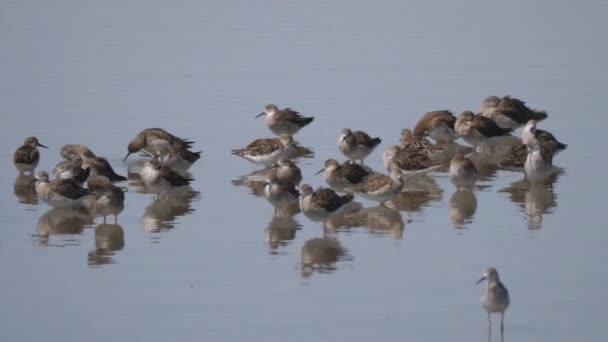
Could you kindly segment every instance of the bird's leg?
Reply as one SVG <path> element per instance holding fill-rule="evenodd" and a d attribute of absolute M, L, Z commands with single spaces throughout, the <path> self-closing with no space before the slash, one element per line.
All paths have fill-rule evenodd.
<path fill-rule="evenodd" d="M 491 342 L 491 325 L 492 325 L 490 313 L 488 311 L 488 342 Z"/>
<path fill-rule="evenodd" d="M 501 339 L 505 338 L 504 337 L 504 317 L 505 313 L 503 311 L 501 314 Z"/>

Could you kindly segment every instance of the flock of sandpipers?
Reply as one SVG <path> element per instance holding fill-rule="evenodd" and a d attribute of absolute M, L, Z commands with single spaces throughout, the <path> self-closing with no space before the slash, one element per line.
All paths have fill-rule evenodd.
<path fill-rule="evenodd" d="M 338 149 L 348 160 L 340 164 L 336 159 L 327 159 L 321 172 L 330 188 L 314 188 L 307 184 L 301 184 L 303 176 L 294 159 L 313 155 L 312 151 L 298 144 L 293 137 L 299 130 L 313 122 L 314 117 L 306 117 L 289 108 L 281 109 L 271 103 L 256 117 L 265 116 L 266 125 L 278 137 L 257 139 L 245 147 L 232 150 L 232 154 L 264 166 L 263 170 L 255 173 L 254 180 L 263 182 L 263 195 L 274 207 L 277 213 L 295 203 L 304 215 L 315 221 L 324 221 L 352 209 L 354 195 L 384 204 L 393 199 L 403 191 L 406 180 L 448 168 L 449 178 L 457 189 L 467 191 L 475 187 L 478 166 L 470 157 L 476 153 L 497 154 L 496 163 L 506 169 L 523 169 L 527 180 L 532 183 L 545 181 L 555 172 L 552 162 L 554 156 L 568 146 L 560 142 L 551 133 L 537 128 L 537 122 L 547 118 L 546 112 L 531 109 L 522 101 L 509 96 L 502 97 L 490 96 L 483 100 L 479 115 L 467 110 L 457 117 L 447 110 L 429 112 L 423 115 L 413 129 L 402 129 L 399 145 L 390 145 L 382 156 L 388 174 L 375 171 L 364 165 L 364 161 L 383 141 L 362 131 L 343 130 L 337 140 Z M 85 145 L 64 145 L 61 149 L 62 160 L 53 170 L 54 179 L 50 180 L 48 172 L 39 171 L 32 182 L 39 199 L 56 208 L 86 208 L 98 216 L 118 215 L 123 209 L 125 188 L 117 187 L 113 183 L 128 180 L 123 176 L 116 174 L 107 160 L 95 154 Z M 128 152 L 123 161 L 136 152 L 149 157 L 139 173 L 146 188 L 160 196 L 166 191 L 188 185 L 192 181 L 187 172 L 202 154 L 191 150 L 193 142 L 176 136 L 160 128 L 147 128 L 136 135 L 128 145 Z M 503 328 L 504 313 L 510 301 L 508 292 L 499 279 L 497 270 L 489 267 L 480 281 L 487 280 L 480 301 L 488 313 L 501 313 L 501 332 Z M 30 137 L 14 152 L 14 162 L 20 173 L 33 175 L 40 158 L 38 147 L 47 148 L 35 137 Z M 324 246 L 329 254 L 339 255 L 339 245 L 327 237 L 309 240 L 305 245 Z M 513 137 L 512 132 L 524 126 L 520 139 Z M 460 138 L 473 147 L 468 147 L 454 143 Z"/>

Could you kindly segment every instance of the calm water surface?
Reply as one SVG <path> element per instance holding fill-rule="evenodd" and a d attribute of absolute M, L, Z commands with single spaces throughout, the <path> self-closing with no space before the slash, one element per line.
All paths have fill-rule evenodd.
<path fill-rule="evenodd" d="M 485 1 L 335 1 L 310 4 L 294 1 L 160 2 L 3 1 L 0 5 L 0 116 L 0 170 L 0 268 L 2 275 L 0 298 L 0 341 L 104 341 L 117 338 L 134 340 L 281 341 L 405 341 L 486 341 L 486 317 L 478 302 L 480 288 L 473 285 L 487 265 L 496 265 L 513 298 L 506 316 L 506 341 L 605 341 L 605 285 L 608 280 L 608 232 L 601 213 L 608 205 L 601 173 L 608 166 L 606 154 L 595 147 L 604 135 L 607 68 L 606 1 L 571 2 L 542 0 L 489 3 Z M 262 121 L 252 119 L 268 103 L 294 107 L 317 119 L 297 136 L 300 142 L 315 149 L 316 157 L 300 162 L 307 183 L 322 185 L 323 177 L 314 175 L 327 157 L 339 157 L 335 142 L 341 128 L 364 129 L 384 139 L 381 149 L 397 141 L 400 129 L 413 126 L 420 114 L 432 109 L 477 109 L 482 98 L 490 94 L 516 96 L 551 114 L 542 125 L 570 145 L 554 162 L 566 170 L 549 186 L 529 189 L 518 172 L 497 171 L 484 178 L 474 195 L 455 192 L 445 174 L 435 174 L 426 192 L 400 198 L 395 212 L 364 201 L 360 216 L 334 224 L 343 228 L 328 231 L 300 214 L 290 218 L 273 218 L 273 207 L 245 187 L 233 186 L 232 181 L 256 169 L 251 163 L 229 155 L 229 150 L 270 134 Z M 50 170 L 59 159 L 59 149 L 65 143 L 83 143 L 110 160 L 123 175 L 129 166 L 121 163 L 128 141 L 142 128 L 159 126 L 196 141 L 204 156 L 191 170 L 195 181 L 190 192 L 168 200 L 130 190 L 117 226 L 74 213 L 53 210 L 20 187 L 10 157 L 26 136 L 35 135 L 51 149 L 42 151 L 41 169 Z M 302 272 L 299 257 L 304 241 L 325 235 L 335 237 L 348 251 L 349 256 L 323 271 Z M 380 149 L 368 159 L 371 166 L 381 170 Z"/>

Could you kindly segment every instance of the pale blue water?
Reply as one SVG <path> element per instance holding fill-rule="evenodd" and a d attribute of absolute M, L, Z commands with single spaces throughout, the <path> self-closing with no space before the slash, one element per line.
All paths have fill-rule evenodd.
<path fill-rule="evenodd" d="M 373 338 L 388 341 L 486 340 L 486 317 L 478 302 L 480 288 L 473 285 L 487 265 L 495 265 L 513 296 L 506 316 L 506 341 L 604 341 L 608 336 L 603 326 L 608 260 L 605 245 L 608 235 L 601 212 L 608 204 L 601 176 L 608 163 L 600 147 L 606 122 L 603 104 L 608 86 L 606 19 L 608 3 L 599 0 L 582 3 L 543 0 L 534 2 L 340 1 L 309 3 L 292 1 L 168 2 L 3 1 L 0 5 L 0 116 L 1 209 L 0 250 L 0 341 L 62 340 L 66 341 L 145 340 L 367 341 Z M 270 134 L 262 121 L 252 119 L 268 103 L 291 106 L 317 119 L 296 136 L 300 142 L 315 149 L 316 157 L 301 164 L 306 182 L 321 186 L 323 177 L 314 175 L 327 157 L 340 157 L 335 144 L 341 128 L 363 129 L 385 140 L 368 162 L 379 170 L 381 150 L 397 141 L 401 128 L 413 126 L 421 113 L 436 109 L 477 109 L 482 98 L 492 94 L 516 96 L 551 115 L 542 125 L 570 145 L 554 162 L 566 170 L 551 188 L 513 194 L 503 191 L 524 176 L 503 170 L 481 183 L 483 189 L 475 192 L 476 208 L 468 208 L 465 229 L 453 229 L 449 203 L 454 191 L 445 174 L 434 176 L 442 192 L 428 200 L 418 212 L 400 212 L 406 228 L 400 233 L 355 228 L 334 234 L 353 258 L 336 263 L 336 271 L 303 278 L 299 267 L 300 249 L 306 240 L 324 235 L 321 226 L 298 214 L 290 224 L 302 228 L 275 250 L 265 244 L 265 231 L 273 217 L 272 207 L 263 199 L 250 196 L 246 188 L 233 186 L 230 181 L 254 170 L 253 164 L 229 155 L 229 150 Z M 52 149 L 43 151 L 40 168 L 50 170 L 59 159 L 58 149 L 65 143 L 83 143 L 110 160 L 122 174 L 128 170 L 121 162 L 128 142 L 141 128 L 159 126 L 194 140 L 205 155 L 193 168 L 195 197 L 170 206 L 154 201 L 152 195 L 128 192 L 125 210 L 118 219 L 124 234 L 124 247 L 109 256 L 96 258 L 94 224 L 77 222 L 76 234 L 52 235 L 47 243 L 36 237 L 39 220 L 50 209 L 46 204 L 20 204 L 12 189 L 16 173 L 10 161 L 14 150 L 26 136 L 35 135 Z M 150 217 L 164 227 L 159 233 L 146 230 Z M 113 261 L 98 267 L 91 260 Z"/>

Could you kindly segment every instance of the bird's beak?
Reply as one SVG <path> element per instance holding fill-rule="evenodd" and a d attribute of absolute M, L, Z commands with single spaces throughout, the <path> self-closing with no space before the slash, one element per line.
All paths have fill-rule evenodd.
<path fill-rule="evenodd" d="M 322 168 L 322 169 L 318 171 L 315 175 L 317 175 L 323 173 L 325 170 L 325 168 Z"/>
<path fill-rule="evenodd" d="M 37 179 L 35 178 L 28 183 L 29 184 L 33 184 L 37 182 Z"/>
<path fill-rule="evenodd" d="M 255 116 L 255 118 L 258 118 L 266 114 L 267 113 L 263 112 Z"/>
<path fill-rule="evenodd" d="M 476 282 L 476 286 L 477 285 L 483 281 L 487 279 L 484 275 L 483 277 Z"/>
<path fill-rule="evenodd" d="M 48 149 L 48 147 L 42 144 L 38 143 L 37 142 L 37 146 L 40 147 L 47 149 Z"/>
<path fill-rule="evenodd" d="M 126 161 L 129 156 L 130 156 L 131 152 L 128 152 L 124 158 L 123 157 L 123 162 Z"/>

